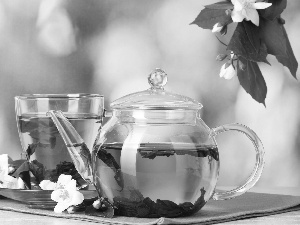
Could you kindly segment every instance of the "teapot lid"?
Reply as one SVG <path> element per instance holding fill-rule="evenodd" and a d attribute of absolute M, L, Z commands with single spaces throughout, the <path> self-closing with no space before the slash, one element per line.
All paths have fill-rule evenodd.
<path fill-rule="evenodd" d="M 177 94 L 169 92 L 164 90 L 164 86 L 166 85 L 167 81 L 167 74 L 163 70 L 159 69 L 155 69 L 148 77 L 148 82 L 151 87 L 147 90 L 130 94 L 120 98 L 111 103 L 111 109 L 145 109 L 156 110 L 179 109 L 191 109 L 196 110 L 202 108 L 202 104 L 191 98 Z"/>

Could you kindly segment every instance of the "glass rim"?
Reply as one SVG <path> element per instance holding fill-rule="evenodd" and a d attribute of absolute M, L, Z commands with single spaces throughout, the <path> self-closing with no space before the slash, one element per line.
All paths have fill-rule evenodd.
<path fill-rule="evenodd" d="M 73 94 L 24 94 L 16 96 L 14 97 L 17 99 L 74 99 L 91 98 L 103 98 L 104 96 L 99 94 L 83 93 L 75 93 Z"/>

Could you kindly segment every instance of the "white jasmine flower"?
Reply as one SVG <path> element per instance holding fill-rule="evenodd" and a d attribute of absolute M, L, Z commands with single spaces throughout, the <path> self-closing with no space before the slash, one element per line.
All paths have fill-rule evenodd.
<path fill-rule="evenodd" d="M 19 189 L 24 189 L 25 187 L 23 180 L 20 178 L 16 178 L 7 174 L 9 174 L 9 164 L 8 162 L 9 158 L 7 154 L 3 154 L 1 155 L 0 156 L 0 188 Z"/>
<path fill-rule="evenodd" d="M 1 155 L 0 156 L 0 181 L 4 182 L 3 181 L 4 177 L 8 174 L 8 156 L 7 154 L 3 154 Z"/>
<path fill-rule="evenodd" d="M 51 195 L 52 200 L 57 202 L 57 204 L 54 209 L 54 212 L 58 213 L 62 213 L 65 210 L 71 206 L 80 204 L 83 202 L 84 198 L 83 194 L 78 191 L 76 187 L 76 181 L 72 179 L 72 175 L 67 175 L 61 174 L 58 179 L 57 183 L 49 181 L 50 180 L 45 180 L 40 183 L 40 187 L 44 190 L 54 190 Z"/>
<path fill-rule="evenodd" d="M 220 73 L 219 75 L 225 79 L 231 79 L 236 75 L 236 71 L 231 63 L 230 64 L 230 65 L 228 65 L 229 63 L 228 62 L 224 64 L 221 68 Z"/>
<path fill-rule="evenodd" d="M 212 31 L 213 33 L 218 32 L 220 32 L 222 30 L 223 26 L 222 26 L 218 23 L 216 23 L 213 27 Z"/>
<path fill-rule="evenodd" d="M 273 4 L 272 3 L 260 2 L 256 2 L 256 0 L 231 0 L 231 1 L 234 6 L 234 8 L 231 14 L 232 20 L 235 22 L 242 22 L 243 20 L 244 19 L 248 21 L 250 20 L 251 22 L 257 26 L 259 26 L 259 16 L 257 10 L 258 9 L 264 9 L 269 7 Z"/>

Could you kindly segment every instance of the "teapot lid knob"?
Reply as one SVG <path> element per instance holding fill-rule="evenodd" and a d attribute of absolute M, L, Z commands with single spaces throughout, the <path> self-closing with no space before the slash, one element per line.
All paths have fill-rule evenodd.
<path fill-rule="evenodd" d="M 118 99 L 111 103 L 111 108 L 114 109 L 124 110 L 129 109 L 165 110 L 182 109 L 194 110 L 198 110 L 203 107 L 200 103 L 195 100 L 185 96 L 163 90 L 167 82 L 167 73 L 161 69 L 157 68 L 148 76 L 148 81 L 151 87 L 149 89 L 142 91 L 126 95 Z M 160 117 L 159 114 L 156 116 Z"/>
<path fill-rule="evenodd" d="M 152 72 L 151 73 L 148 77 L 148 81 L 151 87 L 151 89 L 163 89 L 167 82 L 167 73 L 166 73 L 161 69 L 157 68 Z"/>

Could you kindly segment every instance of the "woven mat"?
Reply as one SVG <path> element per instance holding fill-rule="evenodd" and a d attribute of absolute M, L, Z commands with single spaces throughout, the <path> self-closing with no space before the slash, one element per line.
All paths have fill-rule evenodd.
<path fill-rule="evenodd" d="M 192 216 L 179 218 L 164 218 L 152 219 L 142 218 L 120 217 L 117 216 L 111 219 L 94 216 L 88 216 L 82 213 L 70 214 L 65 213 L 59 214 L 54 213 L 52 210 L 34 209 L 27 208 L 26 205 L 10 199 L 2 198 L 0 200 L 0 210 L 12 211 L 30 214 L 61 218 L 72 219 L 95 222 L 102 224 L 122 225 L 131 224 L 135 225 L 140 224 L 148 225 L 149 224 L 214 224 L 220 222 L 232 221 L 242 219 L 276 214 L 291 211 L 300 210 L 300 197 L 284 195 L 279 195 L 255 193 L 247 193 L 234 199 L 223 201 L 209 201 L 199 212 Z"/>

